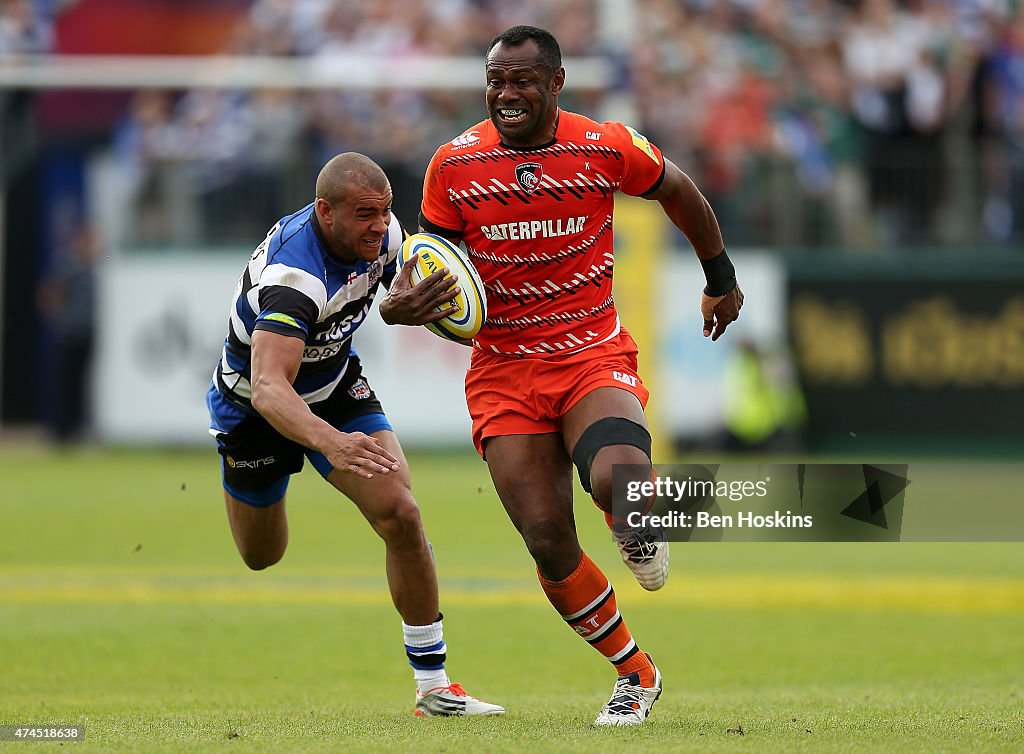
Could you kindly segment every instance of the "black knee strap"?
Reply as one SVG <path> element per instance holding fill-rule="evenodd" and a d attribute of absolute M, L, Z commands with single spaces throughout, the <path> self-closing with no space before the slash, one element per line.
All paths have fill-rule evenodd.
<path fill-rule="evenodd" d="M 597 454 L 602 448 L 613 445 L 628 445 L 643 450 L 650 460 L 652 449 L 652 439 L 647 429 L 639 424 L 623 417 L 605 417 L 595 422 L 586 428 L 575 445 L 572 455 L 573 461 L 577 468 L 582 486 L 588 493 L 592 492 L 590 480 L 592 463 Z"/>

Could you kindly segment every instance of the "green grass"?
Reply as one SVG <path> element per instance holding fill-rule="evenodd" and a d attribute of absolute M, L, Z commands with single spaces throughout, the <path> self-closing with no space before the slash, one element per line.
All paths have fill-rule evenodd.
<path fill-rule="evenodd" d="M 614 680 L 605 662 L 567 629 L 546 603 L 533 577 L 532 564 L 493 494 L 484 465 L 472 456 L 412 456 L 414 484 L 438 561 L 451 674 L 473 693 L 504 704 L 510 712 L 500 720 L 417 720 L 410 715 L 413 689 L 383 575 L 383 548 L 353 508 L 308 469 L 291 484 L 291 545 L 283 563 L 263 573 L 245 570 L 227 532 L 214 454 L 86 451 L 59 455 L 4 449 L 0 462 L 0 668 L 0 724 L 82 724 L 87 736 L 82 751 L 689 751 L 706 752 L 1020 751 L 1024 746 L 1024 550 L 1019 543 L 855 544 L 706 543 L 674 546 L 671 583 L 656 595 L 641 591 L 618 561 L 597 512 L 580 500 L 577 511 L 584 546 L 612 579 L 633 634 L 664 670 L 666 690 L 647 725 L 637 730 L 594 730 L 588 727 Z M 12 750 L 33 750 L 58 744 L 10 744 Z"/>

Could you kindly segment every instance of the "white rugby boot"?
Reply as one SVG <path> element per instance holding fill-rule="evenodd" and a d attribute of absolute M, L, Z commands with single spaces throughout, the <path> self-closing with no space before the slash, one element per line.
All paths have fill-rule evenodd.
<path fill-rule="evenodd" d="M 594 726 L 637 726 L 645 722 L 654 704 L 662 693 L 662 675 L 655 665 L 655 687 L 644 687 L 640 685 L 639 673 L 618 677 L 609 702 L 603 706 L 594 722 Z"/>
<path fill-rule="evenodd" d="M 669 546 L 663 531 L 653 531 L 649 529 L 639 529 L 616 523 L 611 528 L 612 535 L 624 562 L 634 575 L 639 584 L 648 591 L 655 591 L 663 587 L 667 580 L 669 571 Z"/>
<path fill-rule="evenodd" d="M 449 716 L 492 716 L 505 714 L 505 709 L 501 706 L 485 702 L 468 695 L 460 685 L 456 683 L 434 688 L 422 693 L 417 690 L 414 714 L 420 717 Z"/>

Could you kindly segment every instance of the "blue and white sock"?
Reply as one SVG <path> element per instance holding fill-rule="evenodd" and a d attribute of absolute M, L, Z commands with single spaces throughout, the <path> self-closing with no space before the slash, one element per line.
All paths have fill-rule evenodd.
<path fill-rule="evenodd" d="M 419 692 L 424 693 L 434 688 L 446 686 L 450 684 L 444 665 L 446 658 L 446 646 L 443 636 L 443 626 L 440 617 L 436 622 L 421 626 L 412 626 L 402 622 L 404 644 L 409 663 L 412 667 Z"/>

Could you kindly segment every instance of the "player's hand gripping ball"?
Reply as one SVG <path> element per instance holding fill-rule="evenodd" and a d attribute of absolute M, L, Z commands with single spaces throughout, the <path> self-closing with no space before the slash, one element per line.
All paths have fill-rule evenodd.
<path fill-rule="evenodd" d="M 488 315 L 483 283 L 473 264 L 461 249 L 442 237 L 425 233 L 410 235 L 404 242 L 398 256 L 399 265 L 403 267 L 414 254 L 419 254 L 409 278 L 414 286 L 435 271 L 447 267 L 457 278 L 461 292 L 449 302 L 460 307 L 457 312 L 425 326 L 440 337 L 453 341 L 470 340 L 479 333 Z"/>

